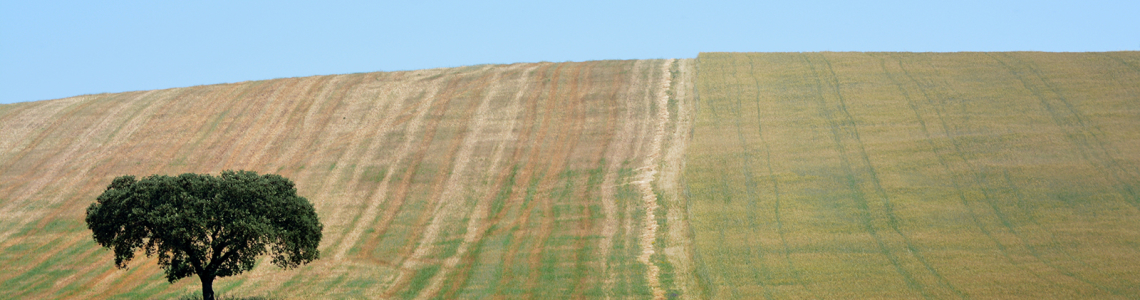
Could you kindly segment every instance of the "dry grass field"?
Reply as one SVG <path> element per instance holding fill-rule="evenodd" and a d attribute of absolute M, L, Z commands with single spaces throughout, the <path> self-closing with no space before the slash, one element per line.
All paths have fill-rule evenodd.
<path fill-rule="evenodd" d="M 1109 53 L 786 53 L 750 54 L 708 53 L 699 55 L 697 89 L 699 101 L 684 176 L 691 203 L 689 211 L 701 295 L 716 299 L 801 298 L 846 299 L 886 298 L 1095 299 L 1140 297 L 1140 52 Z"/>
<path fill-rule="evenodd" d="M 217 279 L 214 290 L 228 296 L 321 299 L 617 298 L 622 299 L 876 299 L 1140 298 L 1140 52 L 1102 53 L 705 53 L 694 59 L 536 63 L 292 78 L 148 91 L 93 95 L 0 106 L 0 267 L 0 298 L 34 299 L 179 298 L 200 290 L 193 277 L 169 285 L 152 259 L 136 259 L 127 270 L 114 269 L 110 251 L 97 247 L 83 221 L 85 209 L 116 175 L 216 173 L 229 168 L 281 174 L 296 182 L 299 194 L 313 202 L 325 227 L 321 260 L 286 272 L 265 263 L 242 275 Z"/>
<path fill-rule="evenodd" d="M 249 273 L 217 280 L 214 289 L 223 294 L 293 298 L 450 298 L 651 297 L 686 296 L 696 286 L 679 183 L 691 120 L 694 59 L 496 65 L 281 79 L 137 92 L 94 95 L 0 106 L 0 266 L 0 298 L 176 298 L 200 289 L 195 278 L 167 284 L 153 259 L 136 259 L 128 270 L 113 269 L 111 252 L 95 245 L 83 221 L 85 209 L 116 175 L 216 173 L 229 168 L 281 174 L 297 182 L 299 194 L 313 202 L 325 227 L 321 259 L 299 269 L 282 271 L 264 262 Z"/>

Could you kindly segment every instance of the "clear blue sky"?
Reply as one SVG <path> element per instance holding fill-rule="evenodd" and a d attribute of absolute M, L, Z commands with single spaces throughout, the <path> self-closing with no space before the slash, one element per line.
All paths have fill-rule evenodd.
<path fill-rule="evenodd" d="M 1101 51 L 1140 50 L 1140 1 L 881 1 L 870 3 L 850 1 L 650 1 L 613 3 L 609 1 L 502 1 L 479 4 L 455 1 L 402 1 L 395 3 L 372 1 L 0 1 L 0 103 L 53 99 L 85 94 L 156 89 L 299 76 L 448 67 L 488 63 L 696 57 L 699 52 L 874 51 Z"/>

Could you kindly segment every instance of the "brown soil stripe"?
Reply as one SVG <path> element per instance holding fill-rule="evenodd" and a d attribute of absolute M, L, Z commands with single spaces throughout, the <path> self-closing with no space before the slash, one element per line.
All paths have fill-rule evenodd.
<path fill-rule="evenodd" d="M 518 230 L 519 228 L 528 227 L 531 222 L 530 218 L 537 204 L 544 201 L 543 193 L 545 186 L 542 177 L 535 177 L 535 172 L 538 167 L 552 161 L 558 162 L 562 160 L 550 155 L 543 155 L 549 130 L 551 129 L 550 123 L 554 117 L 551 113 L 553 107 L 557 106 L 554 101 L 558 100 L 556 94 L 562 71 L 569 63 L 561 63 L 556 65 L 549 78 L 544 80 L 547 84 L 541 86 L 540 92 L 536 92 L 536 97 L 546 95 L 542 104 L 545 110 L 540 114 L 536 103 L 533 111 L 536 117 L 541 117 L 541 122 L 535 125 L 538 131 L 534 140 L 529 146 L 531 155 L 526 161 L 526 166 L 521 174 L 523 178 L 527 178 L 526 185 L 519 188 L 521 199 L 514 200 L 519 208 L 520 215 L 512 224 L 510 232 L 516 241 L 528 241 L 535 244 L 534 239 L 526 239 L 531 232 Z M 523 243 L 512 243 L 505 254 L 503 270 L 508 270 L 512 269 Z M 506 286 L 511 282 L 520 279 L 509 273 L 501 277 L 500 288 Z M 526 262 L 529 267 L 526 274 L 521 279 L 525 282 L 531 280 L 536 276 L 533 265 Z M 524 293 L 530 293 L 529 284 L 523 286 Z M 546 167 L 541 174 L 550 171 L 550 167 Z M 528 250 L 528 258 L 535 254 Z M 560 133 L 556 132 L 555 137 Z"/>
<path fill-rule="evenodd" d="M 49 200 L 40 200 L 49 203 L 63 203 L 45 214 L 24 237 L 38 235 L 39 229 L 51 222 L 63 217 L 69 219 L 82 218 L 81 213 L 90 200 L 79 197 L 89 191 L 94 191 L 98 188 L 90 183 L 95 182 L 87 177 L 88 170 L 93 167 L 90 163 L 94 160 L 92 156 L 107 153 L 103 149 L 117 144 L 113 143 L 101 142 L 107 139 L 106 135 L 114 135 L 118 130 L 111 131 L 109 127 L 122 127 L 113 123 L 128 123 L 146 118 L 141 116 L 149 116 L 155 105 L 145 103 L 130 109 L 111 109 L 125 119 L 117 122 L 119 118 L 112 116 L 104 118 L 102 124 L 91 127 L 89 134 L 80 139 L 82 144 L 72 147 L 64 157 L 72 158 L 65 164 L 56 164 L 47 170 L 65 174 L 48 177 L 41 177 L 44 185 L 63 186 L 81 186 L 78 181 L 88 181 L 80 190 L 54 190 L 59 194 L 52 195 L 38 194 Z M 138 103 L 141 101 L 127 100 L 123 103 Z M 50 255 L 59 251 L 53 251 L 45 254 Z"/>
<path fill-rule="evenodd" d="M 30 196 L 29 187 L 35 190 L 43 186 L 33 183 L 43 181 L 44 177 L 35 176 L 36 173 L 45 171 L 44 165 L 53 159 L 58 159 L 60 154 L 72 148 L 67 147 L 83 141 L 61 132 L 66 132 L 82 123 L 78 115 L 94 109 L 105 111 L 112 108 L 108 105 L 100 106 L 95 104 L 114 100 L 102 98 L 93 101 L 80 102 L 73 105 L 56 117 L 56 121 L 49 125 L 35 137 L 29 145 L 20 150 L 13 160 L 8 164 L 0 169 L 0 174 L 17 174 L 14 178 L 33 178 L 33 180 L 20 180 L 21 184 L 7 185 L 0 187 L 0 193 L 11 195 L 23 195 Z M 10 215 L 14 205 L 24 203 L 21 201 L 10 201 L 0 208 L 0 215 Z M 82 135 L 90 134 L 90 128 L 86 128 Z M 121 98 L 126 95 L 115 95 L 107 98 Z M 57 141 L 68 144 L 58 145 L 53 142 Z M 13 171 L 19 165 L 19 169 Z"/>
<path fill-rule="evenodd" d="M 434 117 L 429 118 L 418 144 L 412 152 L 412 157 L 407 172 L 403 177 L 393 196 L 393 202 L 389 207 L 382 218 L 381 225 L 377 227 L 377 236 L 383 236 L 390 228 L 391 223 L 396 215 L 402 210 L 409 197 L 408 193 L 417 172 L 427 153 L 428 149 L 434 140 L 439 125 L 450 106 L 450 102 L 454 97 L 464 78 L 451 79 L 434 102 L 429 114 Z M 392 297 L 394 293 L 407 285 L 413 272 L 408 269 L 400 268 L 400 275 L 395 283 L 384 293 L 383 297 Z M 394 260 L 402 266 L 410 251 L 412 246 L 405 245 L 398 251 L 398 255 Z"/>
<path fill-rule="evenodd" d="M 232 168 L 278 173 L 294 179 L 301 194 L 314 202 L 327 228 L 322 249 L 330 257 L 296 271 L 281 272 L 264 263 L 245 275 L 225 279 L 224 289 L 242 293 L 287 291 L 296 296 L 315 292 L 333 297 L 354 289 L 358 295 L 438 297 L 545 295 L 557 290 L 585 297 L 606 280 L 595 280 L 581 273 L 599 269 L 594 246 L 604 213 L 597 208 L 605 189 L 584 175 L 589 170 L 610 165 L 610 149 L 625 143 L 636 154 L 644 137 L 630 133 L 631 140 L 619 140 L 616 127 L 642 132 L 645 128 L 637 118 L 644 114 L 643 90 L 620 86 L 644 75 L 645 67 L 625 74 L 631 62 L 591 62 L 583 63 L 545 63 L 298 78 L 77 98 L 68 103 L 0 109 L 1 122 L 23 118 L 23 114 L 51 114 L 45 127 L 30 128 L 16 150 L 0 149 L 0 170 L 40 166 L 40 170 L 1 176 L 48 176 L 16 186 L 0 184 L 0 197 L 37 190 L 19 199 L 50 198 L 56 205 L 9 217 L 36 221 L 3 231 L 13 231 L 66 219 L 81 218 L 82 210 L 109 179 L 122 174 L 148 175 L 156 173 L 211 172 Z M 49 251 L 25 257 L 31 266 L 58 261 L 73 264 L 74 276 L 24 296 L 98 298 L 127 292 L 166 295 L 194 286 L 193 279 L 170 285 L 148 279 L 160 273 L 152 259 L 138 258 L 128 271 L 107 268 L 108 253 L 94 248 L 77 255 L 73 248 L 88 244 L 86 234 L 48 232 L 36 229 L 0 244 L 52 245 Z M 76 141 L 60 139 L 57 134 L 80 122 L 87 125 L 87 139 Z M 426 267 L 440 270 L 427 280 L 408 286 L 415 271 Z M 78 187 L 59 191 L 44 190 L 40 185 Z M 550 281 L 554 274 L 570 276 L 568 282 Z M 366 268 L 381 277 L 358 278 Z M 51 274 L 27 282 L 60 280 Z M 628 103 L 638 103 L 635 113 L 621 106 Z M 21 207 L 6 198 L 0 205 Z M 623 276 L 633 270 L 612 269 Z M 498 278 L 488 271 L 503 270 Z M 45 216 L 25 219 L 27 213 Z M 467 285 L 474 275 L 479 284 Z"/>
<path fill-rule="evenodd" d="M 583 70 L 589 63 L 577 63 L 574 70 L 569 72 L 571 76 L 569 86 L 554 102 L 565 102 L 565 104 L 548 106 L 547 114 L 554 114 L 556 109 L 565 111 L 557 121 L 546 126 L 555 126 L 561 129 L 556 136 L 553 145 L 554 153 L 545 157 L 553 162 L 544 173 L 543 183 L 538 186 L 544 188 L 546 197 L 539 198 L 543 210 L 543 214 L 538 233 L 530 251 L 529 262 L 531 275 L 524 286 L 526 291 L 532 295 L 536 290 L 540 292 L 550 292 L 536 288 L 541 274 L 542 260 L 555 223 L 554 198 L 550 193 L 558 183 L 571 161 L 571 156 L 582 131 L 583 115 L 580 111 L 580 103 L 581 99 L 579 83 L 583 75 Z M 551 86 L 551 95 L 558 93 L 557 86 Z"/>
<path fill-rule="evenodd" d="M 417 219 L 413 232 L 408 239 L 410 242 L 404 245 L 400 252 L 399 256 L 408 258 L 403 260 L 401 269 L 418 269 L 422 263 L 422 258 L 426 256 L 426 251 L 431 251 L 433 239 L 424 238 L 425 230 L 433 215 L 438 209 L 425 209 Z M 431 192 L 427 199 L 427 207 L 439 207 L 448 174 L 455 170 L 455 157 L 469 131 L 464 125 L 459 133 L 452 137 L 445 151 L 448 155 L 444 156 L 449 162 L 448 168 L 443 169 L 436 173 L 429 188 Z M 459 103 L 466 106 L 460 115 L 462 119 L 456 124 L 469 124 L 479 102 L 474 100 L 480 98 L 494 74 L 486 74 L 475 83 L 476 87 L 469 91 L 477 96 L 470 99 L 461 99 L 461 101 L 467 101 L 471 103 Z M 393 290 L 402 289 L 407 282 L 397 278 L 397 283 L 393 285 Z M 445 120 L 446 109 L 433 119 Z M 447 102 L 451 102 L 456 96 L 449 94 Z M 425 147 L 422 152 L 430 152 Z M 423 252 L 419 251 L 424 248 Z"/>
<path fill-rule="evenodd" d="M 402 176 L 400 183 L 393 195 L 393 202 L 383 215 L 380 226 L 376 228 L 377 236 L 383 236 L 390 228 L 392 221 L 402 209 L 409 197 L 408 192 L 414 178 L 427 153 L 427 149 L 431 146 L 440 123 L 447 112 L 450 103 L 456 95 L 457 91 L 467 84 L 468 79 L 464 77 L 450 80 L 433 102 L 432 107 L 429 111 L 432 116 L 427 122 L 419 142 L 412 152 L 412 158 L 409 162 L 406 175 Z M 400 268 L 401 273 L 394 284 L 384 293 L 384 297 L 389 297 L 406 285 L 409 274 L 409 269 Z M 406 245 L 398 251 L 396 261 L 403 266 L 413 245 Z"/>
<path fill-rule="evenodd" d="M 131 157 L 146 158 L 160 156 L 155 152 L 164 151 L 166 147 L 154 147 L 152 143 L 157 141 L 141 138 L 132 138 L 124 134 L 124 140 L 116 146 L 117 150 L 112 150 L 107 153 L 119 153 Z M 116 290 L 124 290 L 130 284 L 140 284 L 138 280 L 128 280 L 118 274 L 124 271 L 112 268 L 95 278 L 111 278 L 115 280 L 107 283 L 97 279 L 91 282 L 93 284 L 84 295 L 88 296 L 92 293 L 106 293 Z M 133 166 L 110 166 L 109 172 L 120 172 L 142 176 L 158 173 L 167 166 L 159 160 L 152 160 L 145 164 L 140 164 Z M 157 272 L 153 265 L 154 259 L 140 257 L 135 259 L 145 262 L 131 268 L 141 267 L 147 269 L 129 273 L 130 274 L 143 273 L 146 277 Z M 188 143 L 192 135 L 184 135 L 172 134 L 171 137 L 181 137 L 183 142 L 172 141 L 168 138 L 158 138 L 172 145 L 184 145 Z M 151 137 L 156 136 L 149 132 L 149 128 L 161 127 L 154 125 L 139 125 L 141 132 L 136 131 L 130 134 Z M 235 91 L 234 86 L 222 86 L 215 92 L 227 95 Z M 89 182 L 95 185 L 91 188 L 98 188 L 105 187 L 106 182 L 101 180 Z M 172 100 L 185 91 L 179 91 L 165 102 L 172 104 Z M 192 105 L 187 105 L 186 109 L 201 109 L 200 105 L 196 108 Z M 152 119 L 143 122 L 148 123 L 162 123 Z M 120 174 L 108 174 L 103 177 L 122 175 Z M 105 172 L 96 170 L 96 174 Z M 189 120 L 193 119 L 183 118 Z"/>
<path fill-rule="evenodd" d="M 348 250 L 358 244 L 360 236 L 367 226 L 364 222 L 372 222 L 376 216 L 376 211 L 383 197 L 383 192 L 378 193 L 377 186 L 365 183 L 374 179 L 363 178 L 367 176 L 375 176 L 370 174 L 365 174 L 369 165 L 392 165 L 391 157 L 381 156 L 379 148 L 385 140 L 385 135 L 392 130 L 391 124 L 395 118 L 407 114 L 416 107 L 403 108 L 401 98 L 391 99 L 380 98 L 377 102 L 388 102 L 383 109 L 377 109 L 373 107 L 370 120 L 377 120 L 360 126 L 366 128 L 375 128 L 375 131 L 369 130 L 369 135 L 363 138 L 371 143 L 366 147 L 354 147 L 357 151 L 352 152 L 348 157 L 364 157 L 361 162 L 364 167 L 358 168 L 346 189 L 350 191 L 356 191 L 356 198 L 367 199 L 364 210 L 357 215 L 353 225 L 349 227 L 350 231 L 343 236 L 338 243 L 340 247 L 332 257 L 338 260 L 343 259 Z M 393 172 L 391 167 L 384 174 Z M 374 115 L 382 111 L 380 116 Z M 364 194 L 359 194 L 363 188 Z M 403 110 L 402 114 L 396 110 Z"/>
<path fill-rule="evenodd" d="M 602 270 L 598 268 L 591 269 L 589 263 L 592 253 L 585 252 L 591 244 L 596 244 L 590 237 L 595 234 L 594 205 L 600 205 L 601 191 L 600 187 L 590 187 L 591 183 L 600 184 L 601 178 L 594 179 L 594 171 L 590 169 L 586 183 L 581 190 L 582 194 L 576 195 L 575 199 L 582 199 L 580 206 L 584 214 L 579 225 L 579 237 L 574 243 L 576 258 L 575 269 L 590 272 L 596 272 Z M 612 88 L 601 99 L 596 99 L 596 103 L 587 103 L 586 107 L 599 108 L 604 112 L 604 117 L 597 118 L 602 121 L 600 132 L 602 136 L 597 139 L 601 142 L 596 153 L 590 156 L 594 161 L 589 165 L 596 166 L 603 173 L 606 164 L 605 153 L 613 143 L 616 129 L 617 115 L 614 111 L 617 93 L 624 84 L 620 72 L 613 72 L 613 76 L 609 80 Z M 588 274 L 576 274 L 577 278 L 573 284 L 571 298 L 582 299 L 589 285 L 602 283 L 592 276 L 585 276 Z M 604 257 L 596 257 L 600 261 L 604 261 Z M 615 68 L 604 68 L 612 71 Z M 595 179 L 599 182 L 591 182 Z"/>
<path fill-rule="evenodd" d="M 562 173 L 566 163 L 568 152 L 564 145 L 569 128 L 573 127 L 573 100 L 561 94 L 559 89 L 563 72 L 559 72 L 551 81 L 543 123 L 542 127 L 549 128 L 554 127 L 555 132 L 550 143 L 544 143 L 538 146 L 549 153 L 540 157 L 549 161 L 538 184 L 538 191 L 530 207 L 526 210 L 529 218 L 534 206 L 540 206 L 542 213 L 540 217 L 537 233 L 527 233 L 535 236 L 531 243 L 527 261 L 529 268 L 523 290 L 527 292 L 528 298 L 533 298 L 538 280 L 541 276 L 540 270 L 542 257 L 546 242 L 550 235 L 554 220 L 554 216 L 551 191 L 557 183 L 557 179 Z M 575 88 L 576 76 L 569 78 L 571 90 Z M 555 108 L 570 112 L 555 115 Z M 577 65 L 573 74 L 580 70 L 581 63 Z M 554 124 L 572 124 L 568 126 L 558 126 Z M 536 161 L 540 159 L 538 156 L 530 158 Z M 544 152 L 534 152 L 537 156 Z"/>
<path fill-rule="evenodd" d="M 514 176 L 518 166 L 509 164 L 520 160 L 528 135 L 533 124 L 529 125 L 524 123 L 519 133 L 515 133 L 520 117 L 527 119 L 519 114 L 526 112 L 523 108 L 523 96 L 530 95 L 528 87 L 532 86 L 537 79 L 531 75 L 537 68 L 543 74 L 551 65 L 539 65 L 535 64 L 528 67 L 526 71 L 522 73 L 519 79 L 521 83 L 506 112 L 511 119 L 509 130 L 502 132 L 496 151 L 495 158 L 489 170 L 493 171 L 500 163 L 502 155 L 509 149 L 512 153 L 512 157 L 506 160 L 501 172 L 494 176 L 493 184 L 489 185 L 483 198 L 483 202 L 493 202 L 502 197 L 510 197 L 511 193 L 502 196 L 505 187 L 514 191 Z M 509 210 L 500 206 L 496 212 L 495 204 L 492 203 L 483 208 L 487 217 L 478 226 L 472 239 L 474 243 L 473 249 L 481 249 L 483 245 L 485 236 L 498 226 Z M 452 299 L 462 288 L 467 286 L 471 270 L 475 264 L 476 257 L 478 250 L 465 253 L 458 264 L 461 267 L 451 279 L 454 283 L 448 293 L 442 297 Z M 513 145 L 509 146 L 505 143 L 514 140 Z M 502 203 L 503 207 L 509 203 Z"/>
<path fill-rule="evenodd" d="M 33 226 L 32 230 L 28 232 L 23 236 L 34 236 L 39 234 L 39 229 L 49 222 L 58 219 L 61 213 L 68 212 L 71 205 L 54 205 L 58 203 L 65 203 L 76 204 L 82 202 L 68 201 L 77 191 L 56 189 L 43 189 L 49 185 L 58 185 L 62 182 L 67 182 L 66 186 L 76 186 L 75 181 L 84 177 L 80 174 L 76 174 L 85 170 L 83 162 L 87 161 L 92 148 L 100 146 L 97 142 L 103 140 L 103 136 L 118 119 L 109 117 L 103 119 L 94 126 L 86 127 L 83 133 L 68 146 L 58 147 L 59 152 L 40 161 L 35 170 L 36 175 L 30 175 L 26 173 L 22 177 L 33 179 L 24 181 L 28 187 L 24 190 L 37 191 L 33 194 L 16 192 L 18 196 L 23 193 L 24 197 L 13 198 L 13 203 L 17 203 L 21 199 L 40 199 L 36 202 L 43 207 L 55 207 L 50 210 L 38 210 L 32 213 L 40 217 L 25 217 L 24 220 L 39 220 L 34 224 L 21 224 L 16 227 Z M 102 112 L 117 112 L 125 109 L 129 101 L 115 101 L 118 105 L 106 105 L 107 109 Z M 85 119 L 96 119 L 100 113 L 86 113 L 91 117 L 85 117 L 73 121 L 81 121 Z M 23 241 L 22 237 L 14 239 L 4 238 L 6 244 Z M 61 249 L 47 253 L 37 253 L 41 255 L 54 253 Z M 4 235 L 12 232 L 8 230 Z"/>
<path fill-rule="evenodd" d="M 478 117 L 469 122 L 471 133 L 465 136 L 462 148 L 456 158 L 456 166 L 449 177 L 440 201 L 447 201 L 446 205 L 438 205 L 431 224 L 425 231 L 433 236 L 425 236 L 424 241 L 434 241 L 441 223 L 448 219 L 456 219 L 455 211 L 462 208 L 457 206 L 464 202 L 458 194 L 463 187 L 473 188 L 471 192 L 481 194 L 492 191 L 477 182 L 461 182 L 463 177 L 478 178 L 484 173 L 498 168 L 504 150 L 501 144 L 489 154 L 492 161 L 482 169 L 477 166 L 470 172 L 468 166 L 473 159 L 472 156 L 481 154 L 475 152 L 476 145 L 486 139 L 485 135 L 510 134 L 512 128 L 508 129 L 498 128 L 499 132 L 495 132 L 496 120 L 490 119 L 496 115 L 492 113 L 492 103 L 502 91 L 505 85 L 514 82 L 509 80 L 509 75 L 528 74 L 531 70 L 518 70 L 523 65 L 513 65 L 502 71 L 498 71 L 490 81 L 493 85 L 487 93 L 482 97 L 474 114 Z M 493 198 L 482 198 L 474 206 L 469 208 L 470 212 L 464 216 L 468 219 L 461 241 L 454 254 L 448 257 L 441 257 L 444 263 L 416 298 L 425 299 L 437 297 L 444 279 L 455 280 L 444 298 L 455 298 L 455 294 L 461 287 L 462 280 L 456 280 L 449 274 L 467 254 L 472 244 L 481 241 L 483 232 L 480 227 L 487 217 Z M 427 252 L 418 248 L 412 259 L 421 259 Z M 505 99 L 516 99 L 519 97 L 501 97 Z M 514 114 L 508 114 L 512 119 L 516 118 Z M 508 73 L 505 79 L 501 73 Z M 497 142 L 505 142 L 504 138 Z M 514 89 L 519 87 L 507 86 Z M 514 122 L 508 122 L 513 126 Z"/>
<path fill-rule="evenodd" d="M 520 215 L 516 219 L 497 227 L 498 231 L 492 234 L 502 233 L 511 236 L 513 241 L 518 241 L 521 237 L 516 230 L 520 224 L 525 224 L 525 214 L 528 209 L 524 202 L 528 189 L 532 184 L 536 163 L 533 159 L 529 160 L 523 160 L 524 155 L 531 154 L 525 157 L 533 157 L 539 149 L 533 146 L 539 144 L 544 140 L 546 128 L 539 126 L 539 103 L 546 86 L 550 81 L 550 73 L 556 74 L 563 64 L 542 65 L 539 74 L 533 77 L 537 84 L 533 85 L 533 92 L 528 92 L 531 96 L 527 99 L 524 111 L 524 121 L 521 134 L 511 160 L 512 161 L 522 164 L 515 176 L 516 180 L 504 208 L 500 213 L 504 215 L 516 210 Z M 501 298 L 503 289 L 515 278 L 509 271 L 513 264 L 518 252 L 519 243 L 511 243 L 502 257 L 501 276 L 492 295 L 496 298 Z"/>
<path fill-rule="evenodd" d="M 407 176 L 405 175 L 396 175 L 397 168 L 401 166 L 406 156 L 412 153 L 411 148 L 415 139 L 413 137 L 417 135 L 416 131 L 422 129 L 420 124 L 435 103 L 438 84 L 432 84 L 426 95 L 422 93 L 417 96 L 406 99 L 397 99 L 405 101 L 419 101 L 417 105 L 408 106 L 412 110 L 406 113 L 415 115 L 407 123 L 403 136 L 404 141 L 399 149 L 394 153 L 394 157 L 388 165 L 385 177 L 379 184 L 375 193 L 379 197 L 385 197 L 391 201 L 385 200 L 386 207 L 383 214 L 375 220 L 365 220 L 374 223 L 380 221 L 379 225 L 368 225 L 385 231 L 396 212 L 393 206 L 396 199 L 386 191 L 394 176 Z M 392 264 L 373 257 L 375 247 L 383 236 L 382 234 L 371 234 L 362 242 L 363 246 L 359 256 L 374 263 Z"/>

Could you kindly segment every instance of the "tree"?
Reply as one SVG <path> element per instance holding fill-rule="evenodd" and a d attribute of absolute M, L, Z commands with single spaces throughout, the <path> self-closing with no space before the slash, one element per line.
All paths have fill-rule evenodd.
<path fill-rule="evenodd" d="M 153 175 L 138 181 L 131 175 L 117 177 L 87 210 L 86 222 L 98 244 L 114 250 L 116 267 L 123 269 L 140 249 L 149 257 L 155 254 L 170 283 L 195 274 L 201 279 L 203 299 L 214 299 L 212 284 L 215 278 L 235 275 L 252 269 L 258 256 L 268 253 L 275 265 L 288 270 L 319 258 L 318 248 L 323 228 L 310 201 L 297 195 L 292 181 L 276 174 L 259 175 L 249 171 L 224 171 L 218 177 L 188 173 L 177 176 Z"/>

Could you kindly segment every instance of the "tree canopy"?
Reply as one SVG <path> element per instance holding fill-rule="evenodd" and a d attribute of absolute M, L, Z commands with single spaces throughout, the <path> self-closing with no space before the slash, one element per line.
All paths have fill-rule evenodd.
<path fill-rule="evenodd" d="M 169 283 L 196 274 L 202 281 L 204 299 L 213 299 L 212 283 L 214 278 L 235 275 L 252 269 L 259 255 L 270 254 L 273 264 L 288 270 L 319 258 L 318 248 L 323 228 L 311 203 L 306 199 L 297 195 L 292 181 L 276 174 L 259 175 L 249 171 L 225 171 L 216 177 L 206 174 L 183 174 L 178 176 L 152 175 L 139 180 L 130 175 L 117 177 L 87 210 L 86 222 L 98 245 L 113 249 L 116 267 L 125 268 L 137 251 L 143 250 L 147 256 L 156 255 Z"/>

